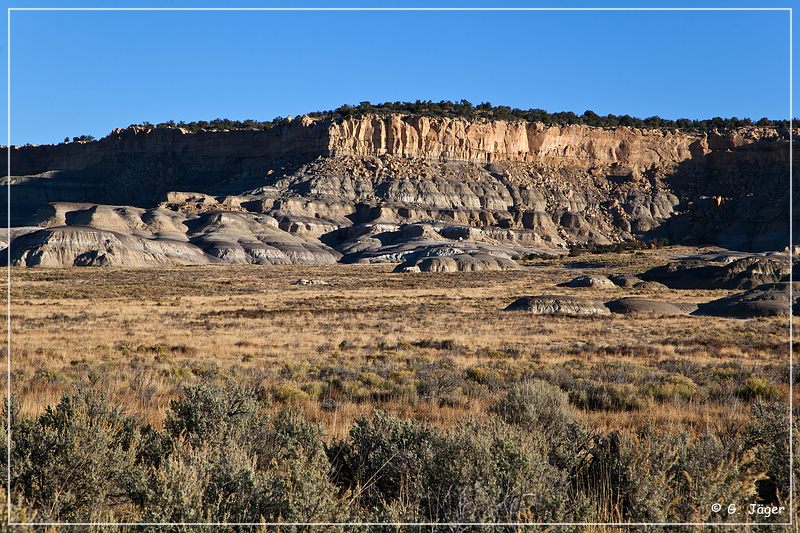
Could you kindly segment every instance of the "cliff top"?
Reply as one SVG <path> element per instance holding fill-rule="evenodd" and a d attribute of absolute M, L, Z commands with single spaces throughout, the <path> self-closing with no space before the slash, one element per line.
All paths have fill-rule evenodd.
<path fill-rule="evenodd" d="M 771 120 L 765 117 L 755 121 L 749 118 L 727 118 L 717 117 L 699 120 L 682 118 L 674 120 L 653 116 L 644 119 L 627 115 L 598 115 L 589 109 L 580 115 L 573 112 L 559 112 L 553 113 L 534 108 L 525 110 L 506 106 L 495 106 L 487 102 L 475 105 L 463 99 L 459 102 L 445 101 L 435 102 L 418 100 L 414 102 L 387 102 L 376 104 L 362 102 L 357 105 L 344 105 L 334 110 L 311 112 L 301 116 L 306 120 L 317 121 L 326 119 L 335 121 L 372 115 L 382 116 L 391 115 L 416 116 L 446 119 L 460 119 L 479 122 L 493 121 L 541 123 L 545 125 L 580 125 L 602 128 L 616 128 L 623 127 L 646 130 L 654 129 L 665 130 L 678 130 L 688 132 L 715 132 L 755 128 L 766 128 L 787 129 L 789 120 Z M 262 131 L 293 122 L 293 117 L 275 117 L 269 121 L 260 121 L 252 119 L 236 120 L 218 118 L 207 121 L 178 122 L 170 121 L 154 124 L 147 122 L 112 131 L 111 136 L 125 130 L 142 131 L 177 128 L 187 133 L 206 131 Z M 92 142 L 95 138 L 86 135 L 66 139 L 63 142 Z"/>

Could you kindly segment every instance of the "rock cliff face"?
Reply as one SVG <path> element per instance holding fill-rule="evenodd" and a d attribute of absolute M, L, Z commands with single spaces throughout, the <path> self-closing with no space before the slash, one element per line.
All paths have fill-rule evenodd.
<path fill-rule="evenodd" d="M 483 164 L 499 161 L 520 161 L 552 166 L 571 166 L 592 167 L 618 165 L 632 171 L 661 170 L 691 159 L 700 159 L 709 154 L 752 147 L 760 143 L 784 140 L 785 135 L 772 128 L 752 128 L 719 134 L 626 128 L 605 129 L 579 125 L 547 126 L 541 123 L 468 120 L 399 115 L 365 116 L 336 120 L 303 116 L 277 127 L 262 131 L 243 130 L 187 132 L 179 128 L 158 128 L 135 126 L 115 130 L 101 141 L 55 145 L 12 147 L 12 175 L 23 176 L 53 171 L 81 172 L 125 163 L 130 156 L 145 155 L 171 158 L 182 163 L 188 172 L 205 173 L 216 170 L 228 175 L 261 174 L 265 169 L 281 163 L 288 164 L 317 156 L 345 156 L 368 157 L 387 155 L 441 161 L 453 161 Z"/>
<path fill-rule="evenodd" d="M 490 122 L 471 122 L 460 119 L 438 119 L 392 115 L 388 116 L 366 116 L 330 124 L 328 150 L 331 155 L 371 156 L 390 155 L 446 161 L 459 161 L 483 164 L 499 161 L 519 161 L 554 166 L 573 166 L 592 167 L 618 164 L 635 171 L 664 167 L 707 154 L 710 150 L 708 137 L 703 135 L 627 128 L 608 130 L 577 125 L 561 126 L 546 126 L 540 123 L 494 121 Z M 775 134 L 762 129 L 754 134 L 760 136 Z"/>
<path fill-rule="evenodd" d="M 605 129 L 582 126 L 547 126 L 540 123 L 485 121 L 400 115 L 368 115 L 344 119 L 301 117 L 264 131 L 205 131 L 190 133 L 177 128 L 128 127 L 95 142 L 11 148 L 11 225 L 49 228 L 19 241 L 15 261 L 31 265 L 44 256 L 47 264 L 146 264 L 163 249 L 163 264 L 212 261 L 244 262 L 421 261 L 429 254 L 457 257 L 490 253 L 506 258 L 560 251 L 573 244 L 605 244 L 635 238 L 665 238 L 672 241 L 717 244 L 744 250 L 782 249 L 788 242 L 788 133 L 765 127 L 705 133 L 625 128 Z M 55 231 L 57 227 L 92 228 L 115 234 Z M 102 250 L 92 244 L 113 237 L 114 244 Z M 466 259 L 454 268 L 489 262 Z M 175 241 L 159 247 L 140 240 Z"/>

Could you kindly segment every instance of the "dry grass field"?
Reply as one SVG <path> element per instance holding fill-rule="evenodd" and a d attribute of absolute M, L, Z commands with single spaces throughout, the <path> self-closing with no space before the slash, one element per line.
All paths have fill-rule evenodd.
<path fill-rule="evenodd" d="M 743 320 L 696 317 L 637 317 L 617 315 L 576 318 L 503 311 L 518 296 L 563 294 L 604 301 L 632 294 L 676 302 L 703 302 L 724 296 L 726 291 L 700 291 L 562 288 L 555 285 L 582 274 L 638 273 L 693 250 L 668 248 L 530 261 L 521 270 L 489 273 L 394 274 L 389 265 L 187 267 L 159 269 L 13 269 L 12 278 L 12 450 L 13 517 L 17 520 L 355 522 L 718 521 L 781 522 L 788 513 L 757 516 L 714 513 L 713 501 L 786 505 L 788 441 L 786 424 L 788 321 L 781 318 Z M 470 531 L 469 527 L 431 526 L 430 531 Z"/>
<path fill-rule="evenodd" d="M 224 382 L 231 380 L 256 386 L 278 407 L 288 405 L 323 423 L 331 436 L 338 436 L 358 417 L 377 408 L 446 427 L 466 414 L 481 417 L 507 384 L 537 376 L 567 389 L 574 403 L 599 430 L 634 427 L 651 420 L 661 425 L 695 427 L 739 421 L 748 411 L 743 405 L 756 396 L 787 397 L 788 324 L 784 318 L 742 320 L 705 317 L 629 317 L 618 315 L 593 318 L 549 317 L 502 310 L 522 295 L 569 294 L 603 301 L 632 294 L 671 301 L 701 302 L 721 297 L 725 291 L 704 291 L 560 288 L 556 284 L 581 274 L 642 271 L 690 250 L 671 248 L 530 262 L 523 270 L 491 273 L 394 274 L 384 265 L 189 267 L 161 269 L 15 269 L 12 273 L 12 385 L 24 413 L 37 414 L 77 387 L 101 389 L 117 404 L 159 427 L 168 403 L 180 394 L 183 386 L 201 381 Z M 322 280 L 324 285 L 295 285 L 298 279 Z"/>

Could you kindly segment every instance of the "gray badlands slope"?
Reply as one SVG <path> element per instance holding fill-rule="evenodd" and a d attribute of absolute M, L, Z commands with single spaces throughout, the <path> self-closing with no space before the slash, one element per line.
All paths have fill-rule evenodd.
<path fill-rule="evenodd" d="M 265 131 L 201 131 L 193 134 L 176 128 L 132 127 L 115 131 L 101 141 L 11 148 L 11 208 L 12 231 L 0 239 L 14 264 L 32 266 L 108 265 L 135 266 L 178 264 L 383 262 L 400 263 L 398 269 L 447 271 L 516 268 L 515 258 L 563 253 L 571 245 L 612 243 L 637 238 L 662 238 L 678 243 L 712 244 L 743 251 L 782 250 L 788 242 L 788 133 L 765 127 L 707 133 L 576 126 L 548 126 L 538 123 L 467 120 L 394 115 L 370 115 L 346 119 L 300 117 Z"/>

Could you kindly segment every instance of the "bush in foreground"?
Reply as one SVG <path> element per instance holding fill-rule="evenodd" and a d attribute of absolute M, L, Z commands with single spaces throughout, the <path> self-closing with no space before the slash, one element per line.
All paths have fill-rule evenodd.
<path fill-rule="evenodd" d="M 11 488 L 16 512 L 47 521 L 292 522 L 392 521 L 425 522 L 717 521 L 748 519 L 743 513 L 731 517 L 712 513 L 713 502 L 757 502 L 785 504 L 788 493 L 788 471 L 782 462 L 789 454 L 783 422 L 788 411 L 779 403 L 757 402 L 751 427 L 745 431 L 730 430 L 693 435 L 646 426 L 612 433 L 592 432 L 578 418 L 562 390 L 541 380 L 514 385 L 494 408 L 497 420 L 463 420 L 453 429 L 442 429 L 380 413 L 358 420 L 344 439 L 326 443 L 321 427 L 287 411 L 269 415 L 257 391 L 234 386 L 220 388 L 201 385 L 190 388 L 170 406 L 164 430 L 155 430 L 111 408 L 106 401 L 90 394 L 68 396 L 37 418 L 24 417 L 12 404 Z"/>

